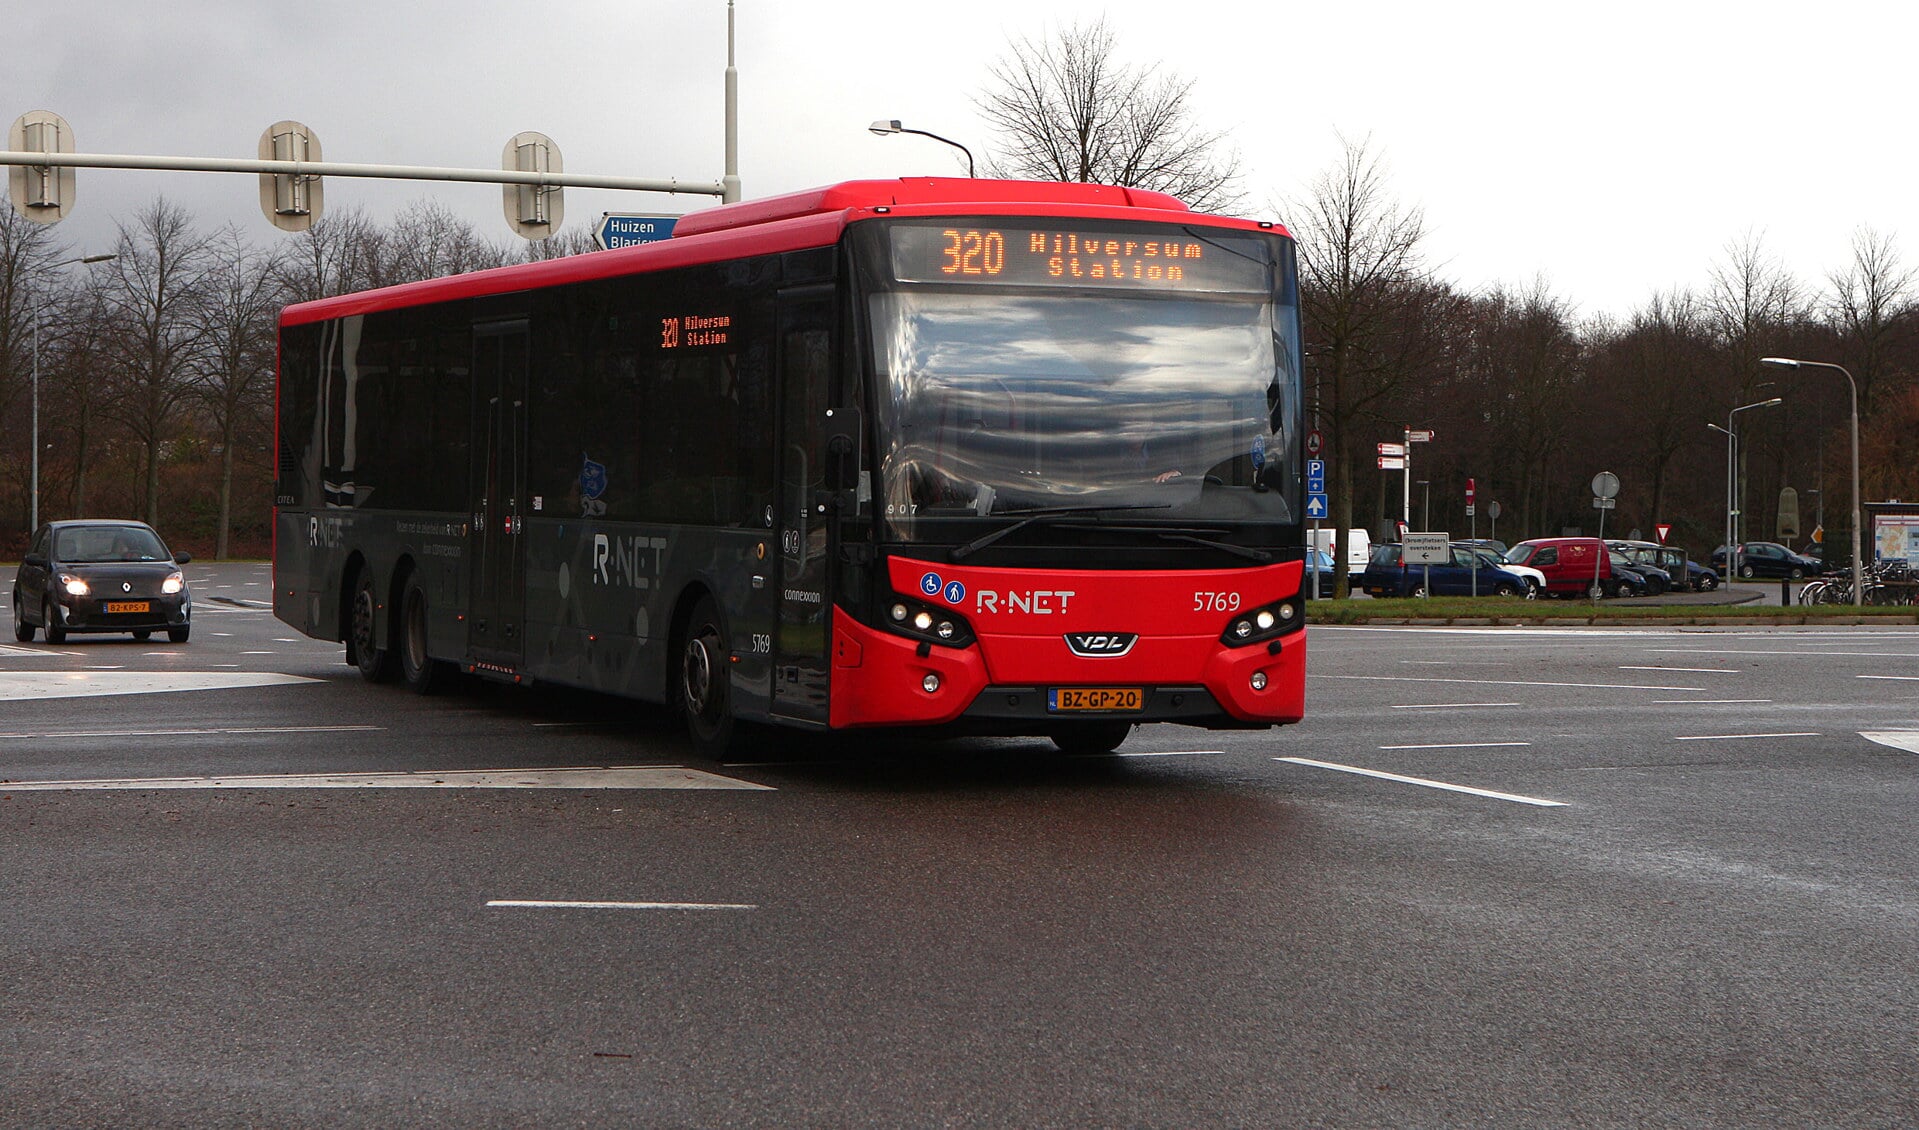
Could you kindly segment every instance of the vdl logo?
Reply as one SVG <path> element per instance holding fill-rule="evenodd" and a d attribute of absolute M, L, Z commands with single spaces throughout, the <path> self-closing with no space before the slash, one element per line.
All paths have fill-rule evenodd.
<path fill-rule="evenodd" d="M 922 576 L 920 584 L 923 594 L 929 597 L 942 597 L 950 604 L 958 605 L 964 600 L 966 593 L 965 585 L 957 579 L 946 583 L 938 573 L 929 571 Z"/>

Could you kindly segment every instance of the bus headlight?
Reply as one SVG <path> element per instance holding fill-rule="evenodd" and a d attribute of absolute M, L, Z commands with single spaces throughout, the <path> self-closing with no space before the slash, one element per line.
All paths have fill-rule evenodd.
<path fill-rule="evenodd" d="M 893 632 L 911 639 L 957 648 L 970 646 L 976 639 L 966 619 L 951 608 L 929 603 L 901 594 L 893 594 L 893 601 L 883 606 L 882 625 Z"/>
<path fill-rule="evenodd" d="M 1233 648 L 1268 641 L 1304 626 L 1304 608 L 1296 596 L 1266 605 L 1236 617 L 1229 622 L 1221 637 L 1221 642 Z"/>

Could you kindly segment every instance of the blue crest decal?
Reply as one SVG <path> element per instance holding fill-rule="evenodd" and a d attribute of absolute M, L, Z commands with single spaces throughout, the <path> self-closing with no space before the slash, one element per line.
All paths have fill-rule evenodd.
<path fill-rule="evenodd" d="M 1251 462 L 1256 473 L 1262 469 L 1266 460 L 1266 442 L 1264 436 L 1258 436 L 1254 438 L 1251 454 Z"/>
<path fill-rule="evenodd" d="M 583 464 L 579 479 L 579 484 L 582 496 L 587 499 L 599 499 L 608 485 L 606 467 L 583 455 Z"/>

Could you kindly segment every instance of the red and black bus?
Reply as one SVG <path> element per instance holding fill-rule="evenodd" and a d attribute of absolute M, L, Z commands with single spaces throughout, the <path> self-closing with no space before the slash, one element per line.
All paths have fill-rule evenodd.
<path fill-rule="evenodd" d="M 1045 734 L 1067 751 L 1110 751 L 1141 721 L 1257 729 L 1301 718 L 1305 669 L 1299 337 L 1293 240 L 1278 225 L 1194 214 L 1165 194 L 1106 186 L 952 179 L 855 182 L 692 213 L 662 242 L 292 305 L 281 316 L 274 613 L 309 636 L 340 641 L 365 677 L 431 691 L 453 673 L 571 685 L 679 706 L 701 748 L 721 754 L 749 722 L 813 728 L 920 727 L 947 733 Z"/>

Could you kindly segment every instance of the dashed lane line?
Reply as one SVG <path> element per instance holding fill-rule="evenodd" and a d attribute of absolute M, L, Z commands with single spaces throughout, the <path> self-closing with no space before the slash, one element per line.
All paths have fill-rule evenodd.
<path fill-rule="evenodd" d="M 1706 735 L 1676 736 L 1673 740 L 1684 741 L 1732 740 L 1787 738 L 1821 736 L 1819 732 L 1777 732 L 1773 733 L 1753 733 Z"/>
<path fill-rule="evenodd" d="M 681 789 L 775 791 L 772 787 L 677 766 L 649 765 L 544 769 L 497 769 L 436 772 L 236 775 L 213 777 L 130 778 L 0 783 L 0 792 L 124 790 L 271 789 L 476 789 L 534 790 L 549 789 Z"/>
<path fill-rule="evenodd" d="M 1343 675 L 1309 673 L 1308 678 L 1365 681 L 1416 682 L 1478 685 L 1533 686 L 1564 688 L 1620 689 L 1674 691 L 1701 691 L 1706 688 L 1682 686 L 1506 680 L 1400 676 Z"/>
<path fill-rule="evenodd" d="M 720 910 L 758 910 L 758 904 L 655 902 L 549 900 L 518 900 L 496 899 L 488 901 L 485 905 L 492 908 L 557 909 L 669 910 L 691 911 Z"/>

